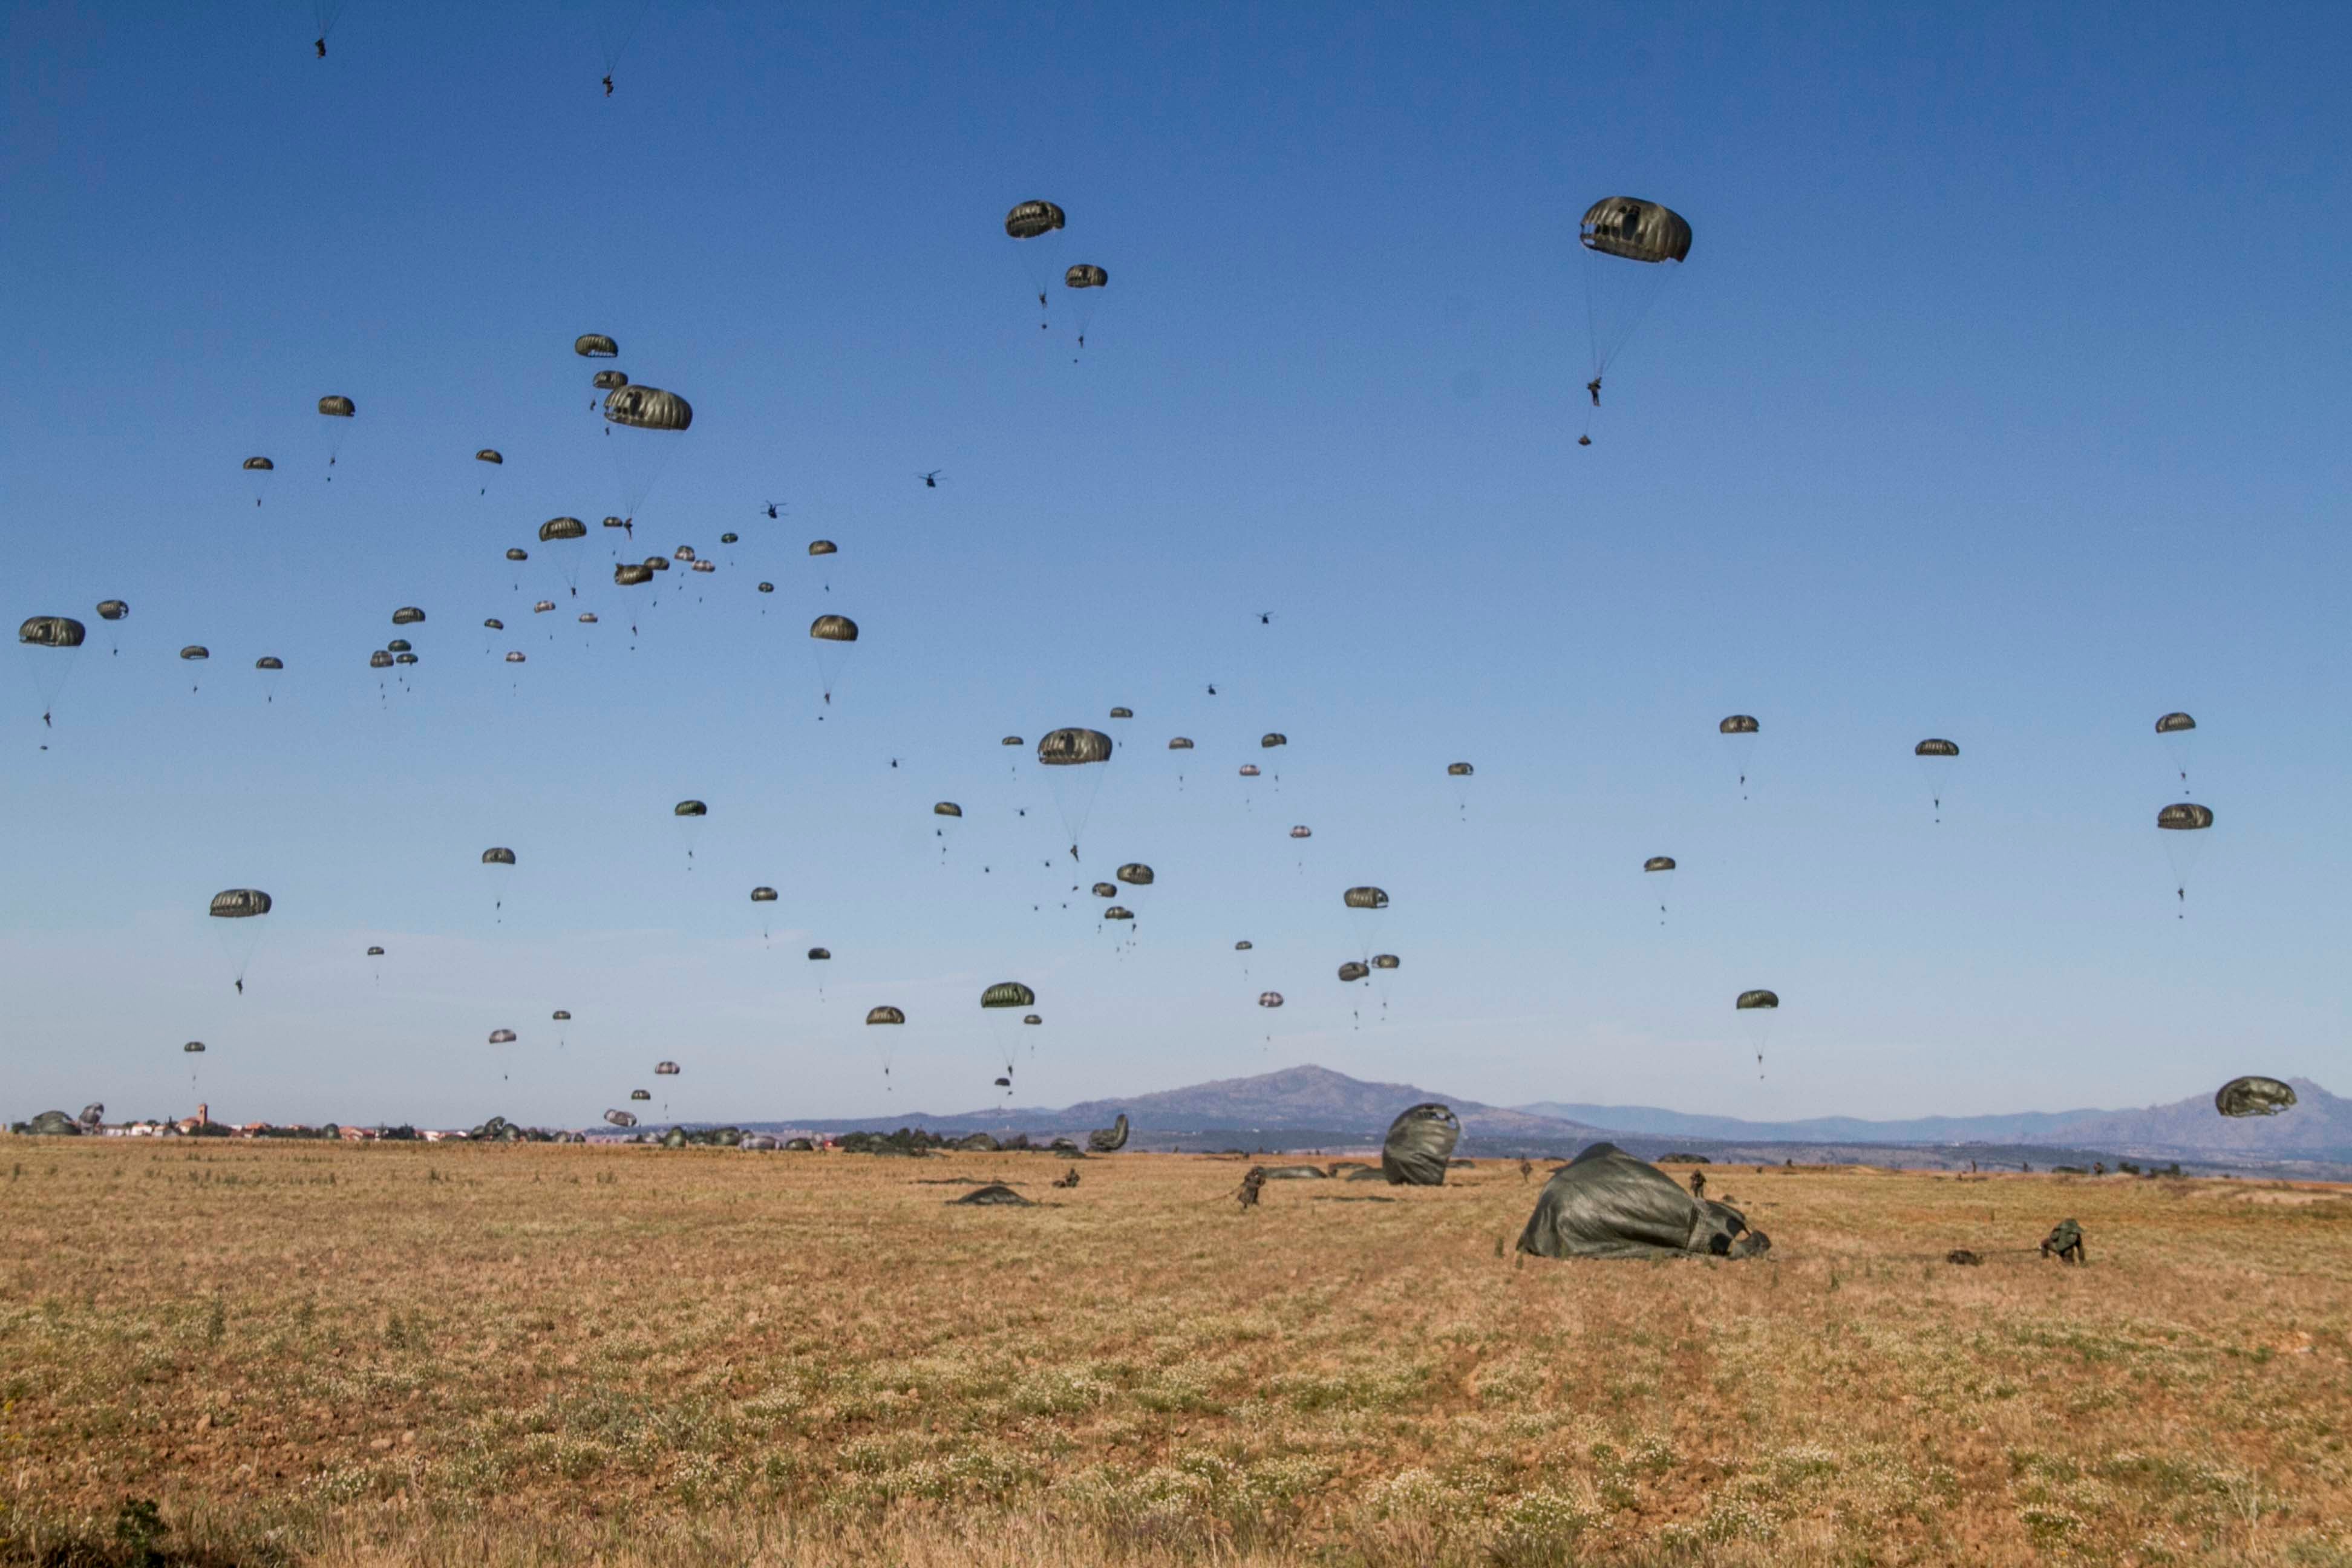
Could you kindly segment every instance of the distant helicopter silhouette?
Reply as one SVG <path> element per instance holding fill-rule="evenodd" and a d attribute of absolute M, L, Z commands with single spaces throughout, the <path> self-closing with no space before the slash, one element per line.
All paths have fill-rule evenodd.
<path fill-rule="evenodd" d="M 1258 616 L 1261 625 L 1270 626 L 1275 612 L 1258 612 Z"/>
<path fill-rule="evenodd" d="M 769 519 L 773 520 L 779 519 L 779 507 L 790 502 L 780 503 L 772 501 L 765 502 L 762 509 Z"/>
<path fill-rule="evenodd" d="M 927 488 L 936 489 L 938 479 L 943 475 L 943 470 L 932 470 L 928 472 L 919 473 L 918 477 L 923 480 Z"/>

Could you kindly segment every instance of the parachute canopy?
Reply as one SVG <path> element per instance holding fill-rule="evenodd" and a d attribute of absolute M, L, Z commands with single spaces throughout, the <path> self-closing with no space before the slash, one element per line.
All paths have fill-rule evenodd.
<path fill-rule="evenodd" d="M 1740 714 L 1735 714 L 1725 718 L 1718 724 L 1719 732 L 1725 734 L 1751 734 L 1759 732 L 1759 723 L 1753 716 Z"/>
<path fill-rule="evenodd" d="M 271 896 L 265 891 L 252 889 L 229 889 L 217 893 L 210 900 L 209 913 L 214 918 L 232 919 L 255 917 L 269 913 L 274 906 Z"/>
<path fill-rule="evenodd" d="M 1915 747 L 1915 755 L 1921 757 L 1945 757 L 1955 758 L 1959 755 L 1959 749 L 1955 742 L 1947 740 L 1931 738 L 1919 742 Z"/>
<path fill-rule="evenodd" d="M 2197 727 L 2194 720 L 2188 712 L 2175 711 L 2163 715 L 2156 721 L 2155 730 L 2158 734 L 2166 734 L 2191 731 Z"/>
<path fill-rule="evenodd" d="M 1157 876 L 1150 866 L 1140 863 L 1127 863 L 1119 867 L 1115 873 L 1118 881 L 1135 887 L 1148 887 L 1153 885 Z"/>
<path fill-rule="evenodd" d="M 264 656 L 257 659 L 255 667 L 257 670 L 282 670 L 284 667 L 282 659 L 274 656 Z"/>
<path fill-rule="evenodd" d="M 708 815 L 707 805 L 699 800 L 688 799 L 677 802 L 673 808 L 673 816 L 679 817 L 702 817 Z"/>
<path fill-rule="evenodd" d="M 19 642 L 25 645 L 58 648 L 70 648 L 81 647 L 86 637 L 86 628 L 81 622 L 68 616 L 37 616 L 27 618 L 19 626 Z"/>
<path fill-rule="evenodd" d="M 953 802 L 942 801 L 935 804 L 932 809 L 933 815 L 947 817 L 961 818 L 963 813 L 960 805 Z"/>
<path fill-rule="evenodd" d="M 1474 765 L 1466 762 L 1456 762 L 1448 764 L 1446 772 L 1449 776 L 1461 777 L 1474 776 L 1475 771 Z"/>
<path fill-rule="evenodd" d="M 370 655 L 369 663 L 371 668 L 379 668 L 393 667 L 393 656 L 386 650 L 377 650 Z"/>
<path fill-rule="evenodd" d="M 1367 978 L 1370 973 L 1368 964 L 1356 961 L 1349 961 L 1340 965 L 1338 971 L 1338 976 L 1342 983 L 1351 983 Z"/>
<path fill-rule="evenodd" d="M 629 1098 L 634 1101 L 649 1101 L 651 1098 L 651 1091 L 642 1089 L 637 1089 L 631 1091 Z"/>
<path fill-rule="evenodd" d="M 475 455 L 476 460 L 495 465 L 503 465 L 503 455 L 498 450 L 487 447 L 478 450 Z"/>
<path fill-rule="evenodd" d="M 1430 1102 L 1412 1106 L 1395 1118 L 1384 1137 L 1381 1168 L 1391 1184 L 1443 1186 L 1449 1161 L 1462 1131 L 1457 1116 L 1443 1103 Z"/>
<path fill-rule="evenodd" d="M 551 1020 L 560 1022 L 570 1021 L 573 1016 L 566 1009 L 556 1009 L 551 1014 Z"/>
<path fill-rule="evenodd" d="M 818 616 L 812 624 L 809 632 L 810 638 L 824 641 L 853 643 L 858 639 L 857 625 L 846 616 L 829 614 Z"/>
<path fill-rule="evenodd" d="M 385 956 L 385 949 L 379 945 L 372 945 L 366 949 L 365 956 L 377 957 Z"/>
<path fill-rule="evenodd" d="M 1108 282 L 1108 273 L 1102 267 L 1090 264 L 1076 264 L 1066 269 L 1064 280 L 1066 288 L 1073 289 L 1104 288 Z"/>
<path fill-rule="evenodd" d="M 819 539 L 811 542 L 807 547 L 807 553 L 812 556 L 821 556 L 837 553 L 837 547 L 833 541 Z"/>
<path fill-rule="evenodd" d="M 496 864 L 512 866 L 517 864 L 516 854 L 510 847 L 494 847 L 482 851 L 480 858 L 481 863 L 485 865 Z"/>
<path fill-rule="evenodd" d="M 1108 762 L 1114 750 L 1112 740 L 1101 731 L 1081 728 L 1065 728 L 1051 731 L 1041 740 L 1037 748 L 1037 760 L 1042 764 L 1055 766 Z"/>
<path fill-rule="evenodd" d="M 1681 216 L 1658 204 L 1631 197 L 1611 196 L 1595 203 L 1586 211 L 1580 223 L 1580 242 L 1588 249 L 1643 263 L 1681 262 L 1685 259 L 1693 239 L 1690 226 Z"/>
<path fill-rule="evenodd" d="M 903 1025 L 906 1020 L 903 1011 L 896 1006 L 881 1005 L 871 1008 L 865 1018 L 867 1026 L 888 1025 Z"/>
<path fill-rule="evenodd" d="M 1383 910 L 1389 907 L 1389 896 L 1382 889 L 1368 886 L 1360 886 L 1346 889 L 1342 897 L 1345 908 L 1360 910 Z"/>
<path fill-rule="evenodd" d="M 409 651 L 412 646 L 407 640 L 399 638 L 390 639 L 386 646 L 387 650 L 397 653 Z"/>
<path fill-rule="evenodd" d="M 1118 894 L 1118 884 L 1110 881 L 1097 881 L 1092 885 L 1091 891 L 1094 896 L 1104 899 L 1115 898 Z"/>
<path fill-rule="evenodd" d="M 750 896 L 751 902 L 775 902 L 778 896 L 774 889 L 767 886 L 759 886 L 751 889 Z"/>
<path fill-rule="evenodd" d="M 1544 1258 L 1651 1258 L 1695 1255 L 1743 1258 L 1769 1249 L 1769 1238 L 1749 1229 L 1742 1213 L 1724 1204 L 1695 1198 L 1667 1173 L 1605 1142 L 1590 1146 L 1549 1181 L 1517 1244 L 1518 1250 Z"/>
<path fill-rule="evenodd" d="M 126 618 L 131 609 L 126 602 L 119 599 L 110 599 L 100 603 L 96 607 L 96 612 L 103 621 L 115 622 Z"/>
<path fill-rule="evenodd" d="M 652 568 L 637 563 L 621 563 L 614 565 L 614 580 L 616 585 L 638 585 L 649 582 L 654 574 Z"/>
<path fill-rule="evenodd" d="M 1386 971 L 1393 971 L 1401 968 L 1401 959 L 1398 955 L 1391 953 L 1374 954 L 1370 963 L 1374 970 Z"/>
<path fill-rule="evenodd" d="M 184 1043 L 183 1048 L 184 1054 L 205 1054 L 207 1048 L 204 1041 L 192 1040 Z"/>
<path fill-rule="evenodd" d="M 1167 749 L 1176 751 L 1195 749 L 1194 742 L 1188 737 L 1177 736 L 1168 741 Z"/>
<path fill-rule="evenodd" d="M 586 525 L 579 519 L 569 516 L 561 516 L 548 520 L 541 525 L 538 536 L 541 542 L 585 538 L 588 531 Z"/>
<path fill-rule="evenodd" d="M 1281 993 L 1274 991 L 1267 991 L 1260 994 L 1257 1000 L 1260 1006 L 1266 1008 L 1280 1008 L 1284 1004 L 1284 998 Z"/>
<path fill-rule="evenodd" d="M 326 416 L 351 417 L 355 416 L 355 404 L 347 396 L 330 395 L 320 399 L 317 405 L 319 414 Z"/>
<path fill-rule="evenodd" d="M 772 594 L 775 588 L 772 582 L 762 581 L 757 584 L 757 591 L 762 594 Z"/>
<path fill-rule="evenodd" d="M 1262 748 L 1270 749 L 1287 745 L 1287 736 L 1279 732 L 1267 732 L 1261 737 L 1260 744 Z"/>
<path fill-rule="evenodd" d="M 604 1114 L 604 1120 L 613 1126 L 625 1129 L 637 1126 L 637 1118 L 633 1114 L 625 1110 L 614 1109 L 608 1109 Z"/>
<path fill-rule="evenodd" d="M 1004 230 L 1008 237 L 1017 240 L 1033 238 L 1065 226 L 1066 215 L 1058 205 L 1049 201 L 1032 200 L 1023 202 L 1011 208 L 1004 220 Z"/>
<path fill-rule="evenodd" d="M 2214 824 L 2214 815 L 2210 807 L 2193 803 L 2180 803 L 2164 806 L 2158 815 L 2157 825 L 2162 830 L 2200 830 L 2209 828 Z"/>
<path fill-rule="evenodd" d="M 1115 720 L 1120 720 L 1132 719 L 1133 713 L 1131 710 L 1123 706 L 1115 706 L 1109 711 L 1108 717 Z"/>
<path fill-rule="evenodd" d="M 680 395 L 642 384 L 633 384 L 609 391 L 604 404 L 604 417 L 610 423 L 641 429 L 684 432 L 690 426 L 694 413 L 688 402 Z"/>
<path fill-rule="evenodd" d="M 530 560 L 528 552 L 520 547 L 509 547 L 504 553 L 505 559 L 515 563 Z"/>
<path fill-rule="evenodd" d="M 494 1045 L 514 1043 L 517 1037 L 513 1030 L 507 1028 L 498 1028 L 490 1033 L 488 1043 Z"/>
<path fill-rule="evenodd" d="M 586 333 L 575 339 L 574 353 L 581 357 L 600 358 L 616 357 L 618 353 L 617 343 L 612 337 L 600 333 Z"/>
<path fill-rule="evenodd" d="M 1000 746 L 1010 747 L 1018 747 L 1025 744 L 1024 739 L 1017 735 L 1005 735 L 1000 742 Z"/>
<path fill-rule="evenodd" d="M 1291 826 L 1288 835 L 1291 838 L 1301 840 L 1311 838 L 1313 835 L 1311 826 L 1303 824 Z"/>
<path fill-rule="evenodd" d="M 1674 858 L 1665 856 L 1651 857 L 1643 862 L 1643 869 L 1645 873 L 1655 872 L 1667 872 L 1675 870 L 1677 864 Z"/>
<path fill-rule="evenodd" d="M 499 630 L 505 629 L 503 621 L 496 617 L 488 617 L 484 620 L 483 625 L 487 629 Z"/>
<path fill-rule="evenodd" d="M 1254 951 L 1254 942 L 1248 940 L 1239 940 L 1234 945 L 1234 950 L 1239 952 Z"/>
<path fill-rule="evenodd" d="M 1114 904 L 1104 910 L 1102 918 L 1107 921 L 1131 921 L 1135 918 L 1132 911 L 1121 906 Z"/>
<path fill-rule="evenodd" d="M 1738 994 L 1735 1005 L 1737 1010 L 1778 1009 L 1780 1000 L 1776 993 L 1763 989 L 1743 991 Z"/>
<path fill-rule="evenodd" d="M 807 950 L 806 958 L 810 961 L 829 961 L 832 956 L 828 949 L 822 947 L 814 947 Z"/>
<path fill-rule="evenodd" d="M 670 1060 L 665 1060 L 657 1063 L 654 1070 L 657 1076 L 677 1076 L 680 1071 L 678 1064 Z"/>
<path fill-rule="evenodd" d="M 246 458 L 241 466 L 243 469 L 252 471 L 274 471 L 274 464 L 270 458 L 261 456 L 256 456 Z"/>
<path fill-rule="evenodd" d="M 592 379 L 592 385 L 596 391 L 610 391 L 629 384 L 629 378 L 625 372 L 615 369 L 605 369 L 596 372 Z"/>
<path fill-rule="evenodd" d="M 1009 981 L 994 984 L 986 988 L 981 996 L 981 1005 L 987 1009 L 1026 1008 L 1035 1005 L 1036 997 L 1031 988 L 1022 983 Z"/>
<path fill-rule="evenodd" d="M 515 664 L 520 664 L 527 662 L 527 656 L 519 650 L 510 650 L 505 656 L 505 662 Z"/>
<path fill-rule="evenodd" d="M 422 623 L 427 619 L 426 613 L 420 607 L 409 605 L 397 608 L 392 615 L 393 625 L 401 626 Z"/>
<path fill-rule="evenodd" d="M 2276 1115 L 2298 1103 L 2295 1090 L 2283 1080 L 2261 1076 L 2245 1076 L 2232 1079 L 2215 1093 L 2215 1108 L 2222 1116 L 2237 1118 Z"/>
<path fill-rule="evenodd" d="M 1254 778 L 1261 776 L 1261 769 L 1255 763 L 1244 763 L 1238 770 L 1238 775 L 1246 778 Z"/>

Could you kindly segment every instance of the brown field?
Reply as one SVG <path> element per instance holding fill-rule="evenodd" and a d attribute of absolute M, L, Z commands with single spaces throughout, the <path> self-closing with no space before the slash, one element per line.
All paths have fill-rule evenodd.
<path fill-rule="evenodd" d="M 1508 1165 L 1481 1163 L 1443 1191 L 1283 1182 L 1249 1215 L 1228 1200 L 1241 1167 L 1210 1158 L 1129 1155 L 1085 1161 L 1078 1189 L 1048 1188 L 1063 1163 L 1037 1156 L 876 1157 L 699 1151 L 0 1139 L 0 1562 L 147 1562 L 1077 1564 L 2352 1563 L 2352 1197 L 2235 1184 L 1717 1168 L 1712 1195 L 1733 1194 L 1777 1243 L 1767 1262 L 1522 1262 L 1509 1248 L 1536 1194 Z M 956 1175 L 1008 1178 L 1045 1207 L 950 1210 Z M 2063 1215 L 2086 1227 L 2091 1264 L 2070 1270 L 2029 1250 Z M 1954 1246 L 1987 1255 L 1977 1269 L 1941 1261 Z"/>

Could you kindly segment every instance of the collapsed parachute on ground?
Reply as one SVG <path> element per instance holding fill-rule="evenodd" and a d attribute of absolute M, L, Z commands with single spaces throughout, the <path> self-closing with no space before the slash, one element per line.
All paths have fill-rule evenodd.
<path fill-rule="evenodd" d="M 1129 1130 L 1129 1119 L 1124 1112 L 1117 1114 L 1112 1128 L 1092 1130 L 1087 1133 L 1087 1143 L 1089 1152 L 1099 1153 L 1114 1152 L 1123 1148 L 1128 1141 Z"/>
<path fill-rule="evenodd" d="M 612 389 L 604 401 L 604 417 L 610 423 L 640 429 L 681 432 L 690 428 L 694 412 L 687 400 L 677 395 L 639 383 Z"/>
<path fill-rule="evenodd" d="M 1437 1186 L 1444 1184 L 1447 1164 L 1462 1131 L 1458 1118 L 1444 1103 L 1427 1102 L 1411 1107 L 1397 1116 L 1386 1133 L 1381 1153 L 1381 1168 L 1391 1184 Z"/>
<path fill-rule="evenodd" d="M 618 353 L 617 343 L 612 337 L 600 333 L 586 333 L 575 339 L 574 353 L 581 357 L 600 358 L 616 357 Z"/>
<path fill-rule="evenodd" d="M 1695 1198 L 1664 1172 L 1603 1142 L 1588 1147 L 1548 1182 L 1517 1244 L 1519 1251 L 1545 1258 L 1653 1258 L 1691 1255 L 1744 1258 L 1769 1250 L 1769 1238 L 1749 1228 L 1743 1214 L 1725 1204 Z"/>
<path fill-rule="evenodd" d="M 2296 1091 L 2284 1080 L 2260 1076 L 2245 1076 L 2232 1079 L 2215 1093 L 2216 1111 L 2226 1117 L 2238 1118 L 2277 1115 L 2297 1104 Z"/>

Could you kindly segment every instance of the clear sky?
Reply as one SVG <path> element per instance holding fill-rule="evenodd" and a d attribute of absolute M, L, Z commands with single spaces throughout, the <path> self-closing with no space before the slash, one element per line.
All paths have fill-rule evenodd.
<path fill-rule="evenodd" d="M 2347 15 L 2338 7 L 1117 7 L 650 5 L 602 89 L 598 5 L 348 3 L 320 60 L 308 5 L 124 4 L 10 8 L 0 154 L 0 520 L 12 615 L 74 614 L 91 627 L 45 731 L 34 648 L 15 651 L 1 748 L 0 1107 L 317 1120 L 586 1123 L 643 1085 L 676 1117 L 759 1119 L 979 1108 L 998 1068 L 980 988 L 1018 977 L 1040 995 L 1013 1104 L 1055 1104 L 1309 1062 L 1492 1101 L 1638 1101 L 1749 1116 L 1955 1112 L 2168 1100 L 2247 1070 L 2346 1081 L 2347 632 Z M 722 569 L 623 592 L 598 529 L 572 600 L 538 523 L 623 505 L 574 336 L 589 331 L 697 412 L 638 511 L 632 556 L 692 544 Z M 1611 193 L 1665 201 L 1693 222 L 1692 256 L 1612 370 L 1590 448 L 1580 212 Z M 1081 723 L 1117 736 L 1074 878 L 1052 795 L 998 738 Z M 1109 269 L 1079 363 L 1065 300 L 1045 332 L 1004 209 L 1042 195 L 1070 215 L 1051 260 Z M 2182 907 L 2153 818 L 2180 790 L 2151 726 L 2168 709 L 2198 718 L 2190 790 L 2218 814 Z M 1402 956 L 1387 1005 L 1333 974 L 1365 948 L 1339 905 L 1355 882 L 1391 891 L 1370 942 Z M 237 885 L 275 896 L 240 998 L 205 904 Z M 1130 859 L 1160 873 L 1125 951 L 1081 887 Z M 865 633 L 828 710 L 804 629 L 827 609 Z M 426 607 L 405 688 L 366 668 L 399 605 Z M 1782 995 L 1760 1082 L 1733 997 L 1758 985 Z M 1716 721 L 1738 710 L 1763 722 L 1746 802 Z M 1939 825 L 1911 747 L 1958 741 Z M 887 1094 L 863 1012 L 906 1009 Z M 1640 865 L 1678 858 L 1665 924 Z M 690 869 L 672 805 L 708 801 Z M 943 862 L 930 804 L 966 808 Z M 241 459 L 278 463 L 257 509 Z"/>

